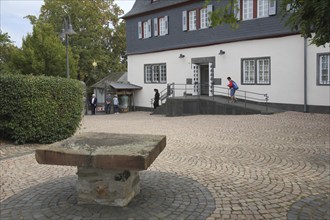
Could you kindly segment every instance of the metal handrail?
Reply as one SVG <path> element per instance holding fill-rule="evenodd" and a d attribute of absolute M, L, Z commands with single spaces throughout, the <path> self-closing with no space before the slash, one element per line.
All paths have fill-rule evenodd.
<path fill-rule="evenodd" d="M 194 94 L 194 86 L 193 84 L 188 84 L 172 83 L 167 85 L 167 88 L 166 88 L 160 92 L 161 99 L 162 103 L 167 97 L 175 97 L 180 91 L 182 92 L 182 96 L 186 97 Z M 265 103 L 266 111 L 267 113 L 268 111 L 268 102 L 269 98 L 268 94 L 254 92 L 250 91 L 242 90 L 238 89 L 240 90 L 237 90 L 235 95 L 236 97 L 244 100 L 246 109 L 247 101 L 254 101 L 261 102 Z M 216 85 L 212 85 L 213 93 L 213 101 L 215 95 L 224 95 L 228 97 L 230 96 L 230 90 L 228 87 L 224 87 Z M 209 84 L 199 84 L 197 91 L 195 91 L 196 94 L 197 92 L 197 96 L 200 96 L 202 87 L 206 87 L 209 88 Z M 153 99 L 151 99 L 151 103 L 153 103 Z M 229 98 L 228 101 L 229 103 Z"/>

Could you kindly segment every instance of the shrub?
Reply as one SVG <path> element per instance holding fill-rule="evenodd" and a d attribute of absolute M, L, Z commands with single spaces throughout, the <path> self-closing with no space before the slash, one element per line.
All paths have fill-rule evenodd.
<path fill-rule="evenodd" d="M 2 75 L 0 78 L 0 92 L 1 96 L 0 107 L 0 136 L 5 139 L 13 140 L 17 143 L 50 143 L 68 138 L 73 135 L 79 126 L 82 118 L 83 104 L 83 98 L 84 86 L 82 82 L 76 80 L 56 77 L 9 75 Z"/>

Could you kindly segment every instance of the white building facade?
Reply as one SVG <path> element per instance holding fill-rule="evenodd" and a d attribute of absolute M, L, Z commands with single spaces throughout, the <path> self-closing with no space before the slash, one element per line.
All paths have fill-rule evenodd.
<path fill-rule="evenodd" d="M 210 28 L 206 19 L 207 13 L 220 6 L 216 0 L 204 7 L 204 1 L 180 1 L 144 0 L 136 2 L 131 11 L 124 16 L 127 26 L 128 81 L 144 88 L 135 95 L 135 105 L 145 109 L 151 106 L 150 101 L 154 94 L 153 90 L 156 88 L 160 91 L 165 90 L 168 84 L 173 83 L 192 89 L 187 92 L 196 95 L 204 95 L 211 96 L 215 94 L 212 85 L 226 87 L 228 75 L 239 85 L 240 91 L 249 91 L 262 94 L 268 94 L 270 103 L 289 109 L 329 113 L 330 99 L 330 54 L 329 43 L 323 47 L 316 47 L 297 33 L 290 30 L 281 23 L 281 16 L 277 13 L 279 2 L 270 0 L 263 1 L 267 7 L 266 11 L 259 9 L 264 7 L 253 7 L 251 15 L 245 9 L 252 1 L 241 0 L 239 17 L 241 21 L 237 30 L 233 30 L 229 27 L 221 27 Z M 176 95 L 183 95 L 184 90 L 177 90 Z M 194 90 L 194 85 L 201 86 Z"/>

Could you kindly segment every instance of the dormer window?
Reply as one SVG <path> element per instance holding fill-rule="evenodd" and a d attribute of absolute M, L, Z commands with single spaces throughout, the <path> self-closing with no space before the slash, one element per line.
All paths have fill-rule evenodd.
<path fill-rule="evenodd" d="M 267 17 L 269 13 L 269 1 L 267 0 L 259 0 L 258 3 L 258 18 L 265 17 Z"/>
<path fill-rule="evenodd" d="M 151 19 L 148 19 L 148 20 L 141 22 L 143 21 L 139 21 L 138 24 L 138 38 L 141 39 L 146 38 L 150 38 L 151 36 Z"/>
<path fill-rule="evenodd" d="M 168 17 L 167 16 L 159 18 L 159 35 L 162 36 L 168 34 L 168 20 L 167 22 Z"/>
<path fill-rule="evenodd" d="M 187 11 L 182 11 L 182 30 L 185 31 L 190 31 L 207 28 L 211 26 L 211 22 L 210 24 L 209 19 L 210 12 L 211 14 L 213 10 L 213 6 L 211 5 L 206 6 L 208 7 L 202 8 L 198 8 L 193 10 Z"/>
<path fill-rule="evenodd" d="M 246 20 L 253 19 L 253 0 L 247 0 L 243 1 L 243 20 Z"/>
<path fill-rule="evenodd" d="M 197 28 L 197 15 L 196 10 L 191 10 L 193 11 L 189 11 L 188 15 L 189 15 L 188 19 L 189 23 L 189 30 L 196 30 Z"/>
<path fill-rule="evenodd" d="M 168 16 L 164 16 L 162 17 L 158 17 L 151 19 L 150 19 L 143 21 L 139 21 L 138 24 L 138 38 L 141 39 L 151 38 L 153 33 L 153 36 L 163 36 L 168 34 L 169 33 L 168 20 Z"/>

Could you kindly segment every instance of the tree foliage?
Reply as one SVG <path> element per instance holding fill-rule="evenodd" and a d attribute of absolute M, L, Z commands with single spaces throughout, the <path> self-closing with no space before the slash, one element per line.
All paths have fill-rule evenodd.
<path fill-rule="evenodd" d="M 125 24 L 119 21 L 119 16 L 124 12 L 111 0 L 45 0 L 45 4 L 41 7 L 41 13 L 38 19 L 38 22 L 54 24 L 55 33 L 61 33 L 63 26 L 63 19 L 70 20 L 73 28 L 77 34 L 69 36 L 70 41 L 69 43 L 73 53 L 79 58 L 78 69 L 78 78 L 84 81 L 89 85 L 112 72 L 122 71 L 126 69 L 126 63 L 120 58 L 124 52 L 126 47 L 125 36 Z M 92 64 L 95 59 L 97 66 L 94 70 Z"/>
<path fill-rule="evenodd" d="M 321 46 L 326 44 L 330 42 L 330 0 L 282 0 L 281 5 L 281 11 L 284 17 L 288 17 L 286 24 L 290 26 L 292 29 L 296 29 L 300 31 L 302 36 L 307 38 L 311 38 L 311 43 L 317 46 Z"/>
<path fill-rule="evenodd" d="M 238 28 L 238 20 L 235 15 L 235 11 L 237 11 L 239 10 L 236 3 L 238 1 L 236 0 L 229 0 L 227 4 L 225 4 L 219 0 L 217 0 L 221 3 L 221 7 L 216 8 L 211 14 L 210 20 L 211 20 L 213 28 L 214 26 L 228 24 L 234 29 Z M 208 4 L 212 1 L 210 0 L 206 0 L 206 4 Z"/>
<path fill-rule="evenodd" d="M 22 47 L 20 51 L 14 60 L 16 69 L 18 69 L 21 74 L 43 75 L 46 76 L 57 76 L 66 77 L 66 49 L 58 35 L 54 30 L 53 24 L 48 23 L 44 23 L 37 21 L 33 22 L 33 17 L 31 17 L 31 21 L 33 24 L 33 30 L 32 34 L 28 34 L 26 38 L 23 40 Z M 74 55 L 69 48 L 70 74 L 71 78 L 77 78 L 78 58 Z"/>
<path fill-rule="evenodd" d="M 280 12 L 285 20 L 286 20 L 285 24 L 294 30 L 299 30 L 302 36 L 307 38 L 311 38 L 311 43 L 317 46 L 321 46 L 326 44 L 330 42 L 330 15 L 329 17 L 330 9 L 330 0 L 280 0 Z M 238 0 L 230 0 L 225 4 L 223 0 L 217 0 L 223 4 L 222 7 L 216 8 L 211 14 L 211 18 L 212 26 L 227 24 L 230 24 L 234 28 L 238 28 L 239 21 L 236 17 L 234 13 L 235 9 L 238 10 L 235 6 Z M 205 3 L 208 4 L 212 0 L 205 0 Z"/>
<path fill-rule="evenodd" d="M 12 63 L 14 54 L 17 54 L 18 50 L 18 48 L 13 45 L 13 42 L 12 42 L 8 33 L 0 33 L 0 73 L 1 75 L 6 74 L 15 73 L 14 68 L 13 61 Z"/>

